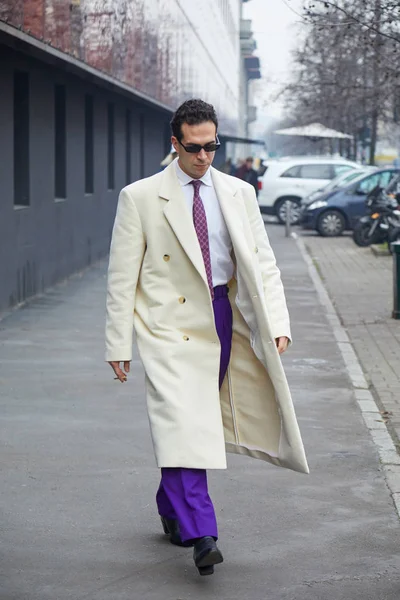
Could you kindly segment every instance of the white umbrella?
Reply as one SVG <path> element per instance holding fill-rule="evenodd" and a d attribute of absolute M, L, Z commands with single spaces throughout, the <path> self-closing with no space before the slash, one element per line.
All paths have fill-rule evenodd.
<path fill-rule="evenodd" d="M 279 130 L 274 131 L 275 134 L 293 136 L 300 136 L 312 138 L 348 139 L 353 139 L 353 136 L 328 128 L 323 125 L 319 123 L 313 123 L 305 126 L 295 127 Z"/>

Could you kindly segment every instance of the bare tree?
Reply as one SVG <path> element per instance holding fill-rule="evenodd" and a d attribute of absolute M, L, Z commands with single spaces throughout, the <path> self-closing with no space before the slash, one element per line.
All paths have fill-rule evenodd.
<path fill-rule="evenodd" d="M 378 122 L 393 120 L 393 107 L 398 85 L 400 73 L 396 58 L 399 51 L 400 31 L 395 15 L 400 15 L 400 0 L 308 0 L 305 7 L 306 36 L 294 55 L 294 80 L 286 91 L 287 105 L 290 114 L 304 122 L 319 121 L 328 126 L 346 131 L 365 144 L 369 137 L 369 162 L 373 164 L 376 149 Z M 348 153 L 354 154 L 355 148 L 347 148 Z"/>
<path fill-rule="evenodd" d="M 366 30 L 372 31 L 380 36 L 400 44 L 400 33 L 398 27 L 400 20 L 400 0 L 375 0 L 371 2 L 368 0 L 355 1 L 321 0 L 307 0 L 304 9 L 306 17 L 312 20 L 318 20 L 319 24 L 324 24 L 324 20 L 328 26 L 335 23 L 329 18 L 340 12 L 345 17 L 348 25 L 357 25 Z"/>

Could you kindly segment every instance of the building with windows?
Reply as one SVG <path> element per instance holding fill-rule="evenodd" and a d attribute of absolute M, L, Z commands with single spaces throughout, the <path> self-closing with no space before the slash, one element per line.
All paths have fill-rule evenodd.
<path fill-rule="evenodd" d="M 241 0 L 204 0 L 200 3 L 189 0 L 3 0 L 0 4 L 0 185 L 0 311 L 24 301 L 71 274 L 86 267 L 107 253 L 119 189 L 130 182 L 157 172 L 170 146 L 169 120 L 176 107 L 188 97 L 200 97 L 214 104 L 219 114 L 222 148 L 217 161 L 224 162 L 227 144 L 245 142 L 250 112 L 243 77 L 247 78 L 249 54 L 243 55 Z"/>

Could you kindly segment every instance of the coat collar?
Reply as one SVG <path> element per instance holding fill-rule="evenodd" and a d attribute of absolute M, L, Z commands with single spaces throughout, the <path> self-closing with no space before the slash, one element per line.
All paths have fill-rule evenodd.
<path fill-rule="evenodd" d="M 174 162 L 178 179 L 180 181 L 181 185 L 185 185 L 190 184 L 194 179 L 183 171 L 179 164 L 178 160 L 176 158 Z M 213 185 L 211 174 L 211 169 L 208 169 L 203 177 L 199 179 L 204 185 L 209 186 Z"/>
<path fill-rule="evenodd" d="M 159 192 L 160 197 L 166 200 L 170 200 L 176 197 L 175 195 L 177 190 L 180 186 L 176 171 L 175 161 L 174 161 L 165 168 L 161 175 L 161 182 Z M 219 189 L 223 190 L 229 194 L 235 196 L 237 191 L 241 188 L 241 180 L 222 173 L 213 167 L 210 167 L 211 178 L 218 194 Z M 184 199 L 183 194 L 181 194 L 183 199 Z"/>

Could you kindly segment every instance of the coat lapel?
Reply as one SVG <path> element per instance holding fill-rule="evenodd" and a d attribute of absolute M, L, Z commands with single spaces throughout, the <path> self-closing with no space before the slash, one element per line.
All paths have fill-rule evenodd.
<path fill-rule="evenodd" d="M 208 283 L 202 255 L 196 232 L 193 224 L 193 220 L 187 206 L 183 192 L 176 173 L 175 163 L 173 162 L 164 170 L 161 184 L 159 192 L 160 197 L 168 201 L 164 209 L 164 214 L 183 249 L 208 287 Z"/>
<path fill-rule="evenodd" d="M 214 185 L 223 215 L 232 241 L 233 249 L 237 258 L 240 259 L 240 263 L 245 263 L 248 269 L 252 272 L 252 257 L 249 245 L 245 243 L 248 235 L 249 225 L 247 213 L 242 196 L 240 192 L 240 186 L 235 187 L 235 181 L 228 178 L 215 169 L 212 169 L 212 177 Z"/>

